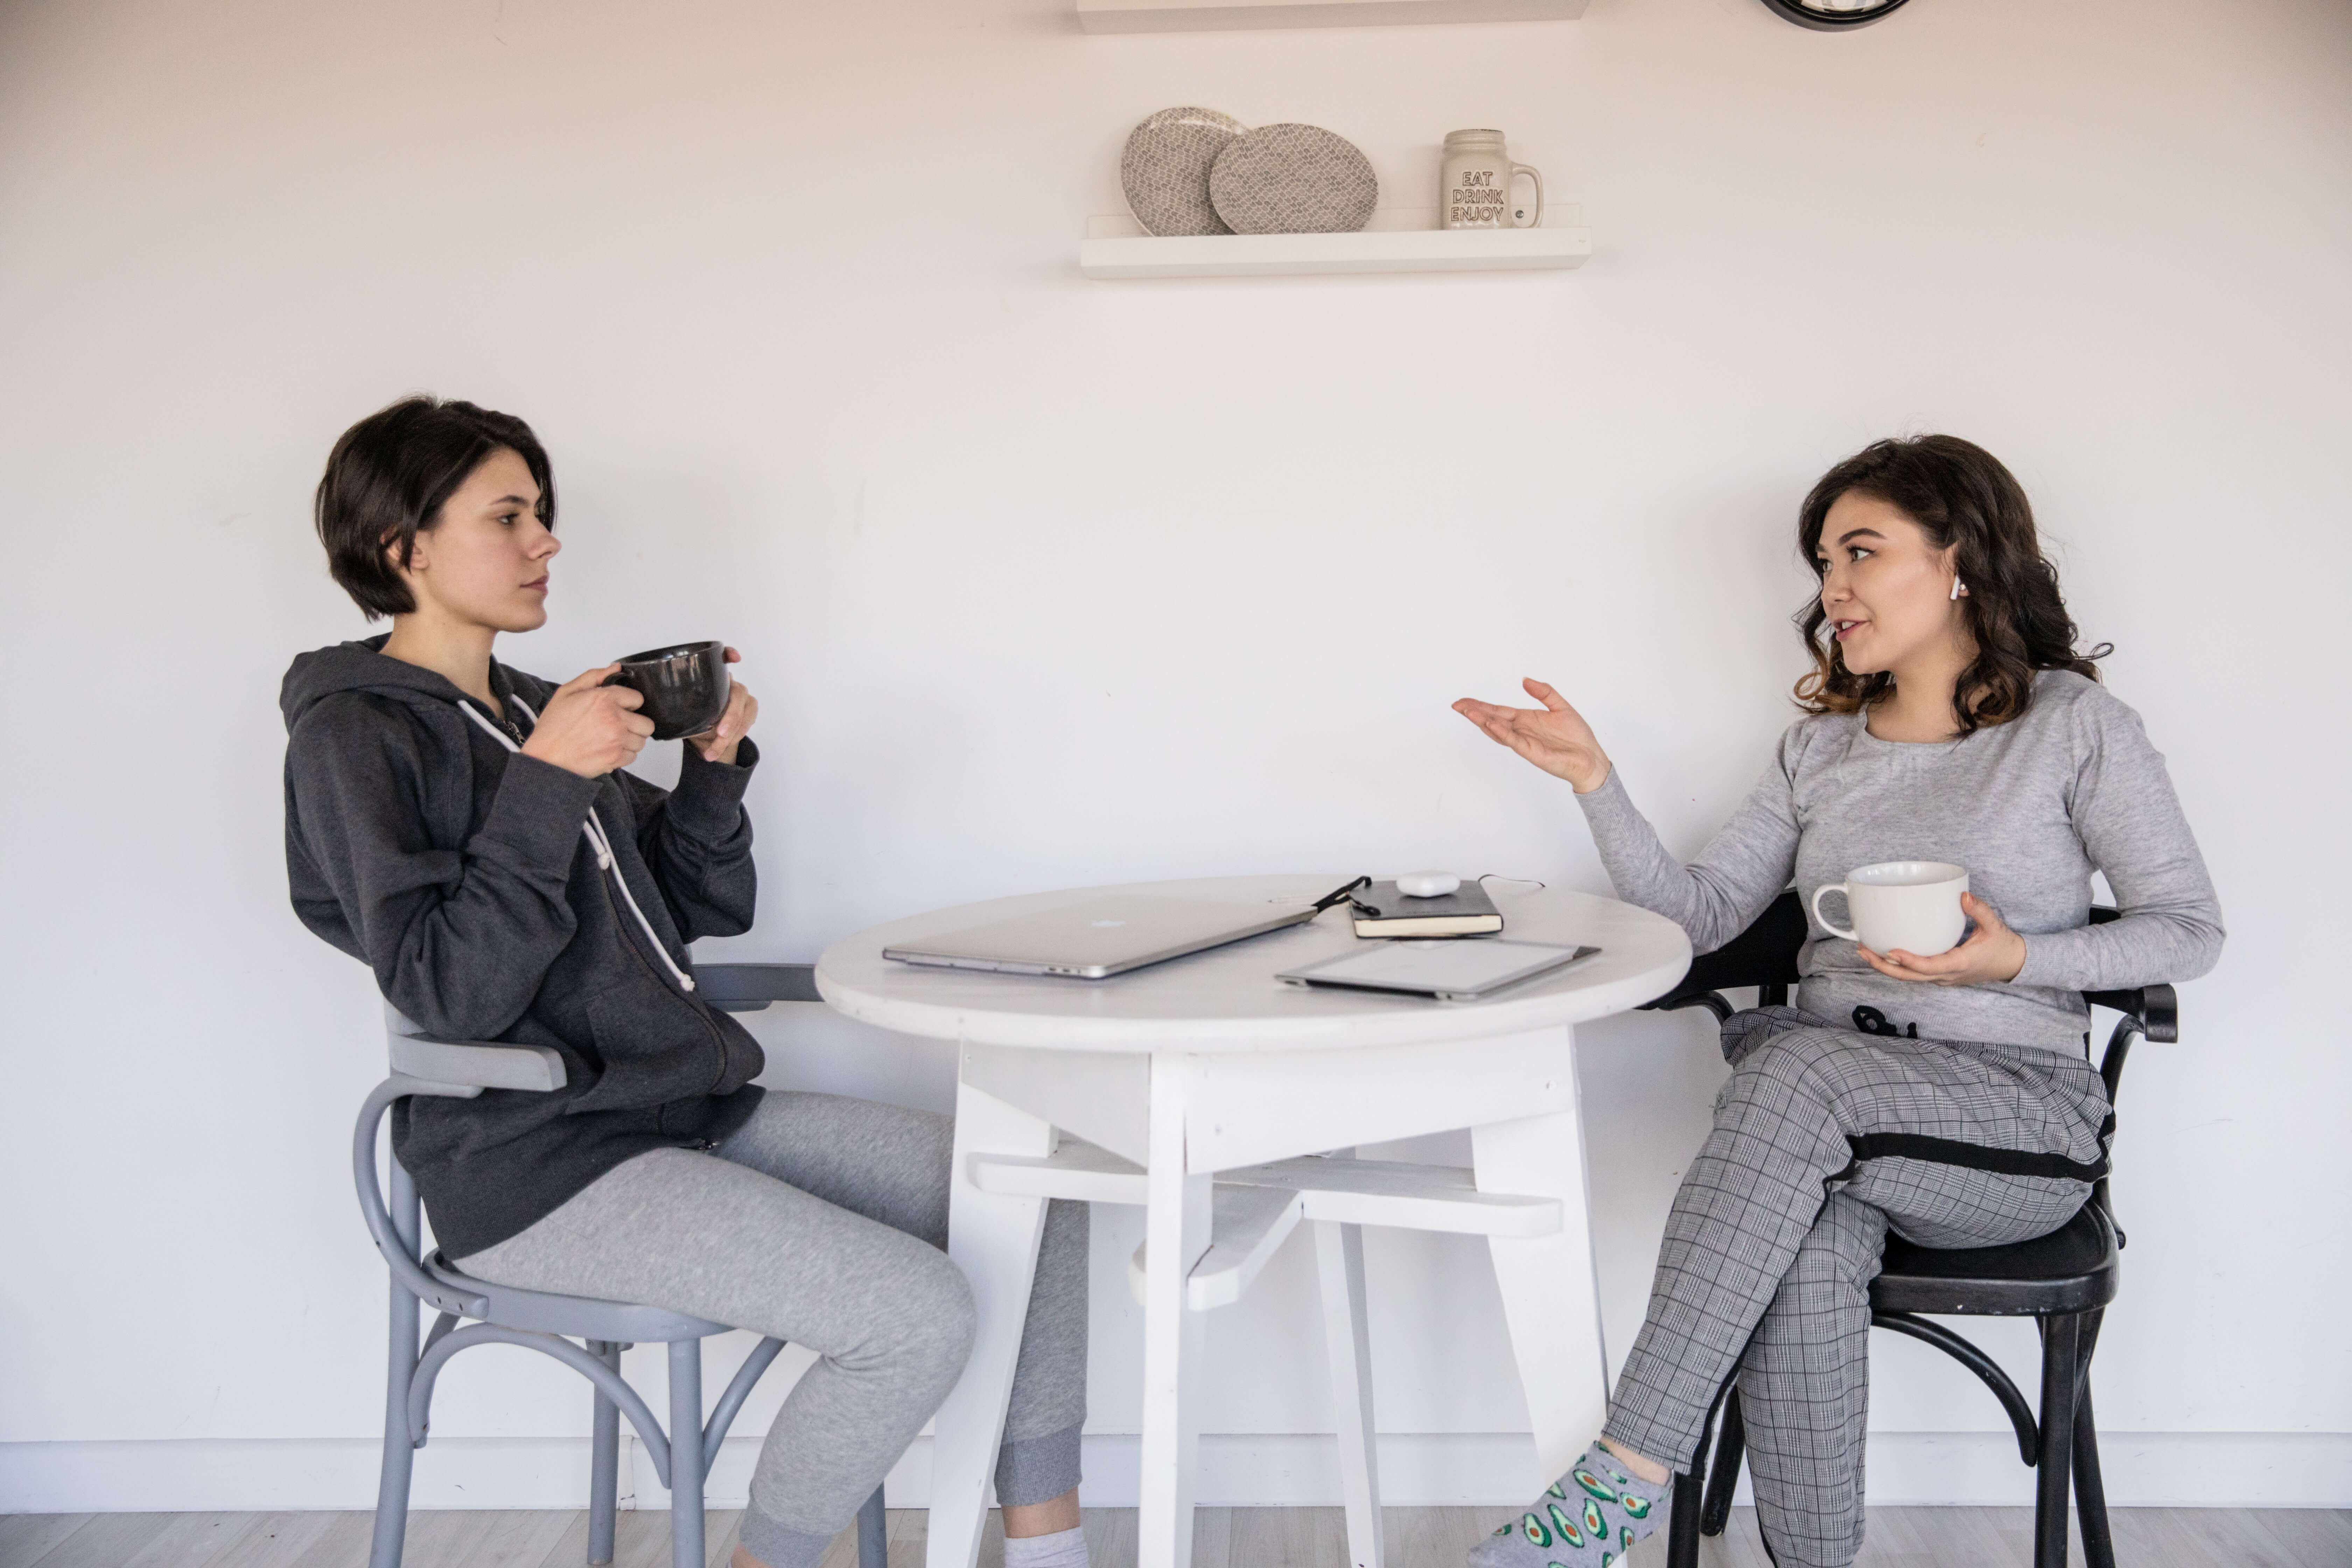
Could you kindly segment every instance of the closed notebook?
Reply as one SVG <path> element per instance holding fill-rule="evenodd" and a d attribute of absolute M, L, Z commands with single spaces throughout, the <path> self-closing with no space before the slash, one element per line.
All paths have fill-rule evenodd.
<path fill-rule="evenodd" d="M 1502 931 L 1505 921 L 1491 899 L 1477 881 L 1465 881 L 1453 893 L 1430 897 L 1407 897 L 1392 881 L 1377 881 L 1349 896 L 1354 909 L 1354 932 L 1361 938 L 1428 938 L 1488 934 Z"/>

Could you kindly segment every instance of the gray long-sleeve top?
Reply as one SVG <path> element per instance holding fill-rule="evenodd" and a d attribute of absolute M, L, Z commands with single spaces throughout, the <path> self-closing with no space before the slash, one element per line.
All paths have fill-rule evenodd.
<path fill-rule="evenodd" d="M 1851 942 L 1831 935 L 1809 910 L 1798 1005 L 1843 1025 L 1862 1004 L 1929 1038 L 2000 1042 L 2081 1050 L 2088 1016 L 2080 992 L 2196 979 L 2215 964 L 2225 935 L 2214 890 L 2164 765 L 2135 711 L 2095 682 L 2068 671 L 2042 671 L 2025 715 L 1949 742 L 1895 743 L 1870 735 L 1862 714 L 1811 716 L 1790 726 L 1752 794 L 1694 862 L 1679 864 L 1631 800 L 1615 768 L 1599 789 L 1578 797 L 1618 896 L 1680 923 L 1700 953 L 1723 946 L 1792 883 L 1804 900 L 1864 865 L 1906 858 L 1954 862 L 1969 869 L 1970 889 L 2027 941 L 2024 966 L 2011 982 L 1955 988 L 1887 979 L 1868 966 Z M 2123 918 L 2097 927 L 2087 924 L 2093 870 L 2105 873 Z"/>

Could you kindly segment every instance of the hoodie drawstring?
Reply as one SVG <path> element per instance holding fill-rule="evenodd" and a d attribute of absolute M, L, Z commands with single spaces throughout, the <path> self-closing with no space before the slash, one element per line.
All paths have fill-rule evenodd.
<path fill-rule="evenodd" d="M 683 990 L 690 993 L 696 990 L 695 983 L 673 959 L 630 890 L 617 866 L 609 838 L 593 805 L 582 827 L 591 845 L 600 870 L 610 874 L 622 897 L 658 955 Z M 460 702 L 460 708 L 469 718 L 509 752 L 519 752 L 521 749 L 515 741 L 468 703 Z M 536 727 L 539 719 L 535 711 L 517 696 L 509 698 Z"/>

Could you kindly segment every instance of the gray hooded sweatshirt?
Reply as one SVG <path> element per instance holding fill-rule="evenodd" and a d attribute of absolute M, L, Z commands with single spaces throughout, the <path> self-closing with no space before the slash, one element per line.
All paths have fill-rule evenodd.
<path fill-rule="evenodd" d="M 311 931 L 369 965 L 386 1001 L 436 1037 L 551 1047 L 563 1058 L 567 1085 L 552 1094 L 489 1090 L 474 1100 L 418 1099 L 394 1110 L 394 1150 L 416 1182 L 442 1247 L 462 1258 L 519 1234 L 620 1163 L 656 1147 L 709 1147 L 743 1124 L 761 1091 L 750 1084 L 764 1059 L 750 1034 L 691 990 L 688 941 L 749 930 L 756 897 L 751 827 L 740 802 L 758 752 L 746 739 L 734 765 L 707 763 L 688 746 L 677 791 L 667 793 L 623 771 L 588 779 L 514 751 L 554 690 L 550 683 L 492 662 L 491 684 L 508 715 L 505 726 L 437 674 L 382 655 L 383 637 L 299 655 L 285 675 L 287 851 L 292 906 Z"/>

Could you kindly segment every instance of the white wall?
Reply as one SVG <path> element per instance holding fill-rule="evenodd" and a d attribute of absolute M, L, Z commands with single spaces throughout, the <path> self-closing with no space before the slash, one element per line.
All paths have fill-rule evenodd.
<path fill-rule="evenodd" d="M 1749 0 L 1597 0 L 1580 24 L 1087 39 L 1050 0 L 151 5 L 18 2 L 0 11 L 0 526 L 5 526 L 0 1193 L 0 1508 L 364 1506 L 379 1415 L 382 1274 L 355 1219 L 343 1161 L 351 1113 L 381 1066 L 367 975 L 299 928 L 283 896 L 276 681 L 290 654 L 363 629 L 322 572 L 305 508 L 328 444 L 351 419 L 419 387 L 523 413 L 551 447 L 564 506 L 553 625 L 505 654 L 551 677 L 678 636 L 726 635 L 763 698 L 760 928 L 727 952 L 797 958 L 880 918 L 1024 889 L 1203 872 L 1444 864 L 1605 888 L 1567 791 L 1487 745 L 1444 707 L 1541 672 L 1582 701 L 1671 845 L 1692 852 L 1745 789 L 1791 712 L 1794 503 L 1824 465 L 1882 433 L 1948 428 L 2001 453 L 2034 494 L 2085 634 L 2118 644 L 2108 675 L 2168 754 L 2233 933 L 2221 970 L 2183 991 L 2187 1039 L 2135 1059 L 2115 1184 L 2132 1247 L 2097 1365 L 2113 1489 L 2120 1500 L 2352 1502 L 2352 1365 L 2344 1339 L 2347 1072 L 2339 1002 L 2345 727 L 2352 13 L 2336 0 L 1928 0 L 1849 38 L 1800 32 Z M 1595 229 L 1599 254 L 1573 275 L 1093 284 L 1073 268 L 1086 216 L 1118 210 L 1117 147 L 1143 113 L 1184 101 L 1331 126 L 1367 148 L 1396 205 L 1423 205 L 1446 129 L 1496 124 Z M 1493 1291 L 1475 1247 L 1383 1235 L 1371 1255 L 1392 1500 L 1517 1498 L 1522 1439 Z M 1721 1068 L 1696 1021 L 1640 1017 L 1591 1032 L 1584 1056 L 1613 1349 L 1631 1340 L 1663 1211 Z M 1208 1492 L 1233 1500 L 1331 1499 L 1305 1259 L 1286 1255 L 1259 1295 L 1217 1320 Z M 436 1503 L 577 1500 L 587 1398 L 566 1373 L 501 1351 L 448 1380 L 418 1495 Z M 2026 1498 L 1982 1390 L 1917 1347 L 1881 1339 L 1872 1476 L 1876 1500 Z M 1133 1216 L 1097 1216 L 1093 1499 L 1132 1486 L 1138 1325 L 1119 1282 Z M 942 1056 L 817 1020 L 769 1022 L 781 1078 L 940 1103 Z M 1398 604 L 1436 596 L 1454 615 L 1439 636 L 1396 636 Z M 1990 1335 L 2022 1370 L 2028 1333 Z"/>

